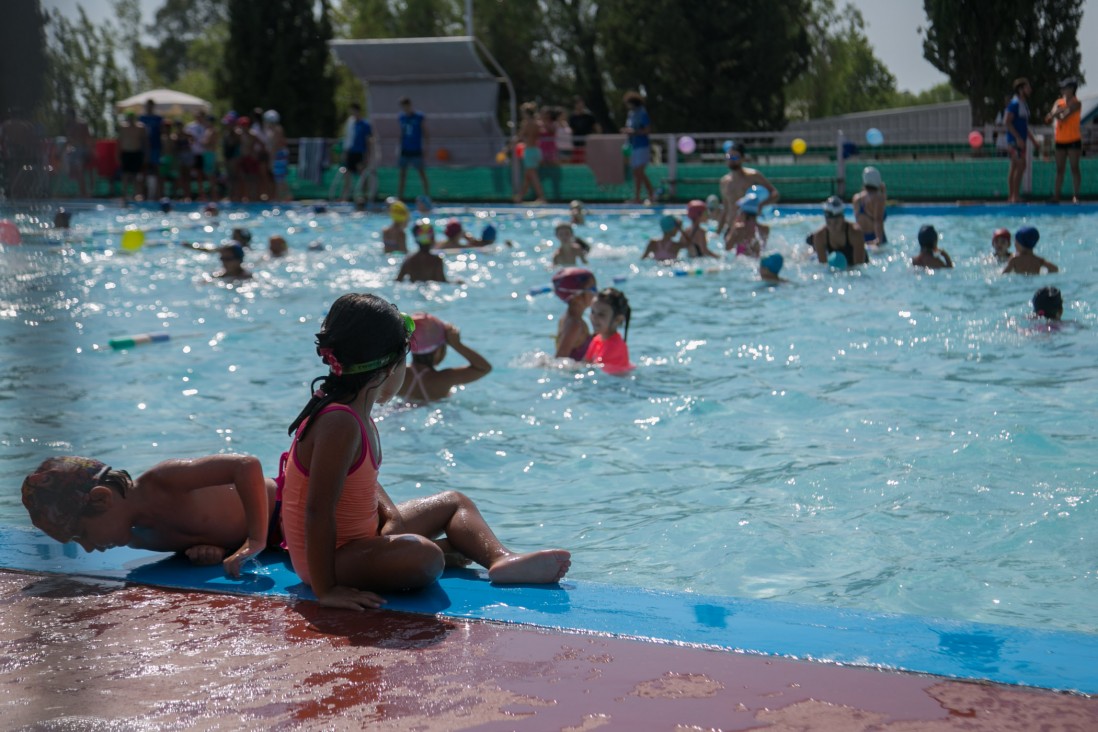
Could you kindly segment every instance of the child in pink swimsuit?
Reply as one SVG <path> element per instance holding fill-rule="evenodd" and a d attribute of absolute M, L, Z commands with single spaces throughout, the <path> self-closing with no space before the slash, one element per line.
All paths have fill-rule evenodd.
<path fill-rule="evenodd" d="M 321 605 L 358 610 L 380 607 L 385 601 L 377 592 L 419 589 L 436 582 L 451 555 L 486 566 L 490 580 L 498 583 L 556 583 L 570 567 L 570 553 L 558 548 L 518 554 L 505 547 L 490 529 L 473 501 L 455 490 L 396 504 L 376 479 L 383 456 L 377 429 L 370 417 L 373 405 L 393 398 L 402 383 L 414 322 L 385 300 L 369 294 L 347 294 L 334 302 L 316 339 L 317 351 L 329 371 L 313 381 L 311 399 L 288 430 L 294 437 L 289 455 L 282 498 L 283 529 L 294 569 L 312 589 Z"/>

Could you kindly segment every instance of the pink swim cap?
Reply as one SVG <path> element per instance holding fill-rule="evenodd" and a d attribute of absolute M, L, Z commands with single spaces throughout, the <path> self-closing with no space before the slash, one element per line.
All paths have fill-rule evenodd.
<path fill-rule="evenodd" d="M 697 199 L 688 202 L 686 210 L 688 218 L 693 221 L 699 221 L 708 210 L 705 202 Z"/>
<path fill-rule="evenodd" d="M 448 220 L 445 226 L 444 232 L 446 237 L 451 238 L 457 236 L 462 232 L 463 228 L 460 222 L 455 217 Z"/>
<path fill-rule="evenodd" d="M 446 330 L 445 323 L 435 316 L 422 312 L 416 312 L 411 316 L 415 325 L 415 329 L 411 337 L 410 348 L 412 354 L 417 355 L 434 352 L 446 342 Z"/>
<path fill-rule="evenodd" d="M 593 291 L 597 289 L 595 277 L 591 271 L 581 267 L 568 267 L 557 272 L 552 278 L 553 289 L 558 298 L 567 302 L 576 294 L 589 290 Z"/>

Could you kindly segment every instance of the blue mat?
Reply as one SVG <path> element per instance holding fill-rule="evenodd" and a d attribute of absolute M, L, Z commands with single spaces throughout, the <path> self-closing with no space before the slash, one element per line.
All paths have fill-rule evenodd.
<path fill-rule="evenodd" d="M 387 610 L 524 624 L 571 631 L 592 632 L 863 666 L 877 666 L 960 678 L 977 679 L 1098 694 L 1098 636 L 765 601 L 654 591 L 596 583 L 566 581 L 554 586 L 499 586 L 491 584 L 482 570 L 448 570 L 437 585 L 417 593 L 387 595 Z M 219 567 L 194 567 L 182 556 L 121 548 L 88 554 L 75 544 L 62 545 L 29 528 L 0 526 L 0 568 L 131 582 L 149 586 L 294 599 L 316 599 L 291 570 L 285 553 L 266 552 L 247 564 L 240 580 L 229 579 Z"/>

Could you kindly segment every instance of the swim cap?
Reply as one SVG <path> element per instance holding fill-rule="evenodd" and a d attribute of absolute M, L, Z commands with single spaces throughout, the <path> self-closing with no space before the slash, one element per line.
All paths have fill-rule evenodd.
<path fill-rule="evenodd" d="M 882 178 L 879 170 L 872 166 L 867 166 L 863 172 L 863 185 L 879 188 L 882 186 Z"/>
<path fill-rule="evenodd" d="M 826 215 L 838 216 L 843 214 L 845 206 L 842 199 L 835 195 L 832 195 L 823 202 L 823 209 Z"/>
<path fill-rule="evenodd" d="M 754 195 L 749 193 L 738 200 L 736 203 L 739 209 L 746 214 L 755 215 L 759 214 L 760 200 Z"/>
<path fill-rule="evenodd" d="M 711 212 L 715 211 L 720 205 L 720 199 L 714 194 L 709 194 L 706 199 L 706 205 L 707 209 Z"/>
<path fill-rule="evenodd" d="M 660 218 L 659 224 L 661 231 L 665 234 L 673 233 L 679 225 L 679 220 L 677 217 L 670 215 L 665 215 Z"/>
<path fill-rule="evenodd" d="M 395 223 L 402 224 L 408 221 L 410 214 L 408 207 L 403 202 L 396 200 L 389 204 L 388 212 L 391 218 Z"/>
<path fill-rule="evenodd" d="M 417 243 L 422 247 L 430 248 L 434 246 L 435 240 L 434 228 L 429 219 L 423 219 L 413 226 L 413 235 Z"/>
<path fill-rule="evenodd" d="M 747 194 L 755 197 L 760 205 L 769 199 L 770 192 L 768 189 L 762 186 L 756 184 L 749 187 L 747 191 Z"/>
<path fill-rule="evenodd" d="M 778 275 L 780 272 L 784 263 L 783 255 L 775 252 L 762 258 L 760 261 L 760 266 L 764 267 L 774 275 Z"/>
<path fill-rule="evenodd" d="M 450 218 L 447 222 L 444 228 L 444 233 L 447 238 L 452 238 L 461 234 L 463 229 L 461 223 L 455 218 Z"/>
<path fill-rule="evenodd" d="M 225 246 L 224 249 L 230 251 L 236 259 L 243 261 L 245 256 L 245 251 L 243 246 L 239 243 L 233 243 Z"/>
<path fill-rule="evenodd" d="M 250 126 L 251 121 L 249 117 L 245 116 L 241 116 L 236 119 L 236 126 L 246 128 Z"/>
<path fill-rule="evenodd" d="M 77 524 L 89 499 L 88 494 L 102 479 L 111 468 L 98 460 L 74 456 L 58 456 L 46 460 L 32 473 L 26 477 L 22 485 L 22 502 L 30 514 L 33 524 L 53 538 L 62 542 L 69 542 L 77 532 Z"/>
<path fill-rule="evenodd" d="M 1002 227 L 994 231 L 992 239 L 994 240 L 1001 237 L 1005 237 L 1009 239 L 1011 235 L 1010 231 L 1006 227 Z"/>
<path fill-rule="evenodd" d="M 695 199 L 688 202 L 686 210 L 687 217 L 692 221 L 699 221 L 707 211 L 707 207 L 706 203 L 697 199 Z"/>
<path fill-rule="evenodd" d="M 280 116 L 278 112 L 274 109 L 270 109 L 263 113 L 263 118 L 264 122 L 271 124 L 277 124 L 280 120 Z"/>
<path fill-rule="evenodd" d="M 1061 293 L 1057 288 L 1049 286 L 1041 289 L 1036 292 L 1032 300 L 1033 309 L 1036 315 L 1044 317 L 1059 317 L 1063 310 L 1063 302 Z"/>
<path fill-rule="evenodd" d="M 925 249 L 932 249 L 936 247 L 939 239 L 937 230 L 931 225 L 924 225 L 919 229 L 918 236 L 918 241 L 921 247 Z"/>
<path fill-rule="evenodd" d="M 575 295 L 585 291 L 597 289 L 595 275 L 589 270 L 578 267 L 567 267 L 554 274 L 552 278 L 552 284 L 554 292 L 561 300 L 567 302 Z"/>
<path fill-rule="evenodd" d="M 847 259 L 843 253 L 838 251 L 832 251 L 828 257 L 828 265 L 833 268 L 838 269 L 846 269 L 848 265 Z"/>
<path fill-rule="evenodd" d="M 1029 226 L 1024 226 L 1017 230 L 1015 234 L 1015 240 L 1027 249 L 1033 249 L 1039 241 L 1039 232 L 1035 227 Z"/>
<path fill-rule="evenodd" d="M 485 242 L 494 242 L 497 237 L 497 231 L 495 227 L 490 224 L 484 226 L 480 239 Z"/>
<path fill-rule="evenodd" d="M 410 340 L 410 352 L 415 355 L 430 353 L 435 351 L 446 342 L 446 334 L 445 323 L 435 316 L 422 312 L 411 314 L 415 327 Z"/>
<path fill-rule="evenodd" d="M 235 110 L 231 110 L 225 114 L 222 119 L 222 123 L 226 125 L 231 125 L 235 123 L 238 119 L 238 115 Z"/>
<path fill-rule="evenodd" d="M 582 211 L 585 210 L 583 203 L 581 200 L 576 199 L 571 201 L 569 205 L 570 209 L 578 209 Z"/>

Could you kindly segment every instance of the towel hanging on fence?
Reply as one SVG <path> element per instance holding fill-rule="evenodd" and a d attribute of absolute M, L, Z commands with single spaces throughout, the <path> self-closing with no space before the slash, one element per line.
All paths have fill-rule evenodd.
<path fill-rule="evenodd" d="M 322 183 L 324 169 L 328 166 L 327 153 L 327 142 L 325 138 L 301 138 L 299 142 L 297 179 L 317 184 Z"/>

